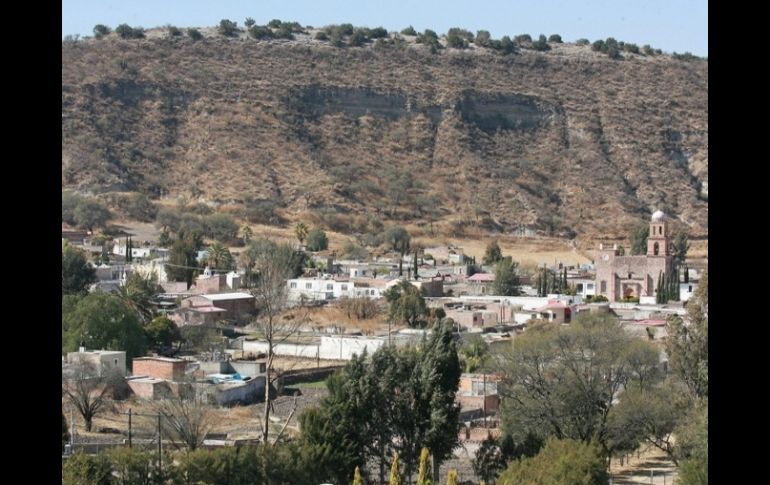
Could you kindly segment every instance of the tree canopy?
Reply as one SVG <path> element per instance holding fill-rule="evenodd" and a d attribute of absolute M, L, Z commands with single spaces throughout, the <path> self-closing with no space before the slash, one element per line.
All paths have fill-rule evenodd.
<path fill-rule="evenodd" d="M 425 317 L 428 313 L 424 297 L 421 290 L 406 280 L 402 280 L 396 285 L 387 290 L 384 294 L 386 300 L 389 304 L 389 317 L 391 321 L 400 324 L 405 324 L 412 328 L 425 326 Z"/>
<path fill-rule="evenodd" d="M 517 272 L 518 263 L 513 262 L 510 256 L 499 261 L 495 268 L 495 281 L 493 285 L 493 290 L 495 295 L 508 296 L 517 296 L 520 294 L 519 279 Z"/>
<path fill-rule="evenodd" d="M 608 479 L 605 460 L 600 447 L 594 443 L 588 443 L 567 439 L 559 440 L 550 438 L 542 450 L 535 457 L 523 459 L 511 462 L 508 467 L 500 476 L 496 483 L 500 485 L 536 485 L 540 484 L 559 485 L 602 485 L 607 483 Z"/>
<path fill-rule="evenodd" d="M 485 253 L 482 260 L 483 264 L 488 265 L 496 264 L 503 259 L 502 253 L 497 240 L 496 239 L 489 242 L 486 248 Z"/>
<path fill-rule="evenodd" d="M 66 241 L 62 243 L 62 295 L 86 294 L 89 285 L 96 281 L 95 270 L 92 266 L 88 264 L 84 252 L 72 246 Z"/>

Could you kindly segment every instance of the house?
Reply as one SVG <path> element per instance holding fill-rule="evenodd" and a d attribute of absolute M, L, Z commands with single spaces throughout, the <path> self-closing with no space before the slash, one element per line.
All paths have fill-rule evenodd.
<path fill-rule="evenodd" d="M 576 295 L 579 295 L 583 297 L 592 296 L 596 295 L 595 280 L 587 278 L 568 278 L 568 284 L 575 288 Z"/>
<path fill-rule="evenodd" d="M 469 294 L 474 295 L 478 295 L 491 294 L 493 285 L 495 280 L 495 275 L 492 273 L 476 273 L 467 278 Z"/>
<path fill-rule="evenodd" d="M 228 318 L 238 322 L 244 322 L 249 320 L 256 312 L 256 304 L 254 296 L 248 293 L 236 292 L 230 293 L 204 294 L 193 296 L 182 300 L 179 308 L 212 307 L 219 309 L 206 311 L 213 311 L 226 310 Z"/>
<path fill-rule="evenodd" d="M 289 300 L 296 300 L 304 299 L 312 301 L 318 301 L 329 300 L 342 297 L 353 296 L 354 294 L 352 290 L 356 286 L 353 282 L 346 280 L 336 280 L 327 275 L 322 277 L 288 279 L 287 284 L 289 291 Z"/>
<path fill-rule="evenodd" d="M 656 285 L 661 274 L 671 274 L 674 266 L 672 252 L 672 245 L 669 239 L 667 217 L 662 211 L 658 210 L 651 217 L 648 240 L 647 254 L 636 256 L 621 256 L 619 248 L 615 245 L 611 248 L 600 245 L 600 256 L 596 264 L 596 284 L 598 288 L 597 294 L 606 296 L 611 302 L 621 300 L 625 298 L 645 298 L 656 297 Z"/>
<path fill-rule="evenodd" d="M 571 307 L 563 302 L 556 300 L 551 300 L 545 305 L 537 309 L 538 318 L 551 322 L 563 324 L 564 323 L 570 323 L 573 311 L 572 311 Z"/>
<path fill-rule="evenodd" d="M 94 350 L 88 351 L 82 346 L 78 352 L 69 352 L 67 355 L 67 364 L 75 364 L 84 361 L 90 363 L 98 373 L 98 375 L 102 375 L 110 369 L 117 369 L 122 375 L 126 374 L 126 351 L 98 350 Z"/>
<path fill-rule="evenodd" d="M 174 311 L 169 318 L 179 327 L 190 325 L 198 325 L 211 326 L 226 318 L 228 313 L 226 309 L 210 305 L 205 306 L 199 306 L 179 308 Z"/>
<path fill-rule="evenodd" d="M 142 357 L 133 359 L 133 376 L 141 376 L 174 381 L 178 381 L 183 380 L 188 363 L 188 360 L 163 357 Z"/>
<path fill-rule="evenodd" d="M 498 392 L 498 384 L 501 380 L 499 376 L 488 374 L 477 374 L 462 373 L 455 400 L 460 404 L 462 410 L 470 410 L 475 409 L 482 410 L 483 415 L 498 411 L 500 404 L 500 398 Z"/>

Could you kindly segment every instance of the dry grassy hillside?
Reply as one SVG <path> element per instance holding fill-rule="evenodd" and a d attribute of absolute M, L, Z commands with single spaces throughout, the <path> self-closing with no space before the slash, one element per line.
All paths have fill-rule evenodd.
<path fill-rule="evenodd" d="M 363 232 L 371 224 L 391 221 L 425 227 L 433 223 L 445 234 L 457 234 L 470 225 L 494 232 L 540 234 L 587 238 L 624 236 L 655 209 L 661 207 L 689 228 L 690 236 L 707 238 L 708 126 L 708 62 L 627 54 L 623 60 L 612 60 L 586 46 L 555 44 L 549 53 L 525 50 L 505 56 L 488 49 L 444 49 L 432 54 L 426 46 L 414 44 L 335 48 L 306 36 L 294 41 L 210 38 L 195 42 L 187 38 L 109 39 L 62 43 L 62 186 L 89 192 L 136 191 L 173 198 L 180 195 L 235 207 L 261 200 L 276 201 L 287 220 L 310 217 L 341 232 Z"/>

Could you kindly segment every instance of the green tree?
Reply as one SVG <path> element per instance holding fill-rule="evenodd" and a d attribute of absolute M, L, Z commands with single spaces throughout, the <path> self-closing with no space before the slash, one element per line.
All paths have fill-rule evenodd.
<path fill-rule="evenodd" d="M 695 292 L 688 302 L 687 308 L 688 326 L 680 316 L 670 316 L 667 322 L 667 328 L 666 351 L 669 357 L 668 363 L 670 370 L 682 380 L 692 394 L 700 399 L 708 396 L 708 275 L 705 271 Z"/>
<path fill-rule="evenodd" d="M 133 272 L 127 278 L 125 282 L 118 290 L 117 295 L 120 299 L 134 310 L 144 325 L 154 317 L 154 302 L 159 294 L 164 291 L 157 281 L 157 277 L 154 273 L 146 276 L 138 272 Z"/>
<path fill-rule="evenodd" d="M 238 35 L 239 31 L 237 26 L 237 22 L 234 22 L 228 19 L 222 19 L 220 22 L 217 30 L 219 34 L 228 37 L 234 37 Z"/>
<path fill-rule="evenodd" d="M 495 281 L 493 285 L 493 290 L 495 295 L 508 296 L 516 296 L 520 294 L 519 282 L 519 278 L 517 273 L 518 263 L 513 262 L 510 256 L 499 261 L 495 268 Z"/>
<path fill-rule="evenodd" d="M 250 17 L 247 17 L 244 23 L 244 25 L 248 28 L 249 28 L 255 25 L 255 23 L 256 23 L 254 19 Z"/>
<path fill-rule="evenodd" d="M 199 30 L 195 28 L 188 28 L 187 31 L 188 36 L 194 41 L 202 40 L 203 36 Z"/>
<path fill-rule="evenodd" d="M 677 267 L 681 267 L 685 264 L 686 260 L 687 253 L 690 247 L 687 234 L 683 232 L 679 232 L 675 237 L 672 247 L 672 254 L 674 258 L 674 261 Z"/>
<path fill-rule="evenodd" d="M 389 245 L 392 249 L 400 254 L 399 265 L 399 276 L 403 276 L 402 264 L 403 256 L 410 250 L 411 238 L 408 232 L 402 226 L 393 226 L 386 230 L 380 237 L 380 241 Z"/>
<path fill-rule="evenodd" d="M 159 481 L 158 470 L 155 462 L 157 458 L 153 455 L 135 448 L 121 447 L 116 447 L 107 451 L 107 457 L 111 464 L 116 484 L 125 484 L 150 485 Z"/>
<path fill-rule="evenodd" d="M 322 251 L 328 249 L 328 239 L 325 232 L 319 228 L 314 228 L 308 233 L 307 238 L 307 246 L 308 250 L 313 251 Z"/>
<path fill-rule="evenodd" d="M 501 485 L 533 485 L 546 483 L 550 485 L 605 485 L 608 481 L 606 466 L 606 461 L 599 446 L 593 443 L 585 443 L 568 439 L 551 439 L 546 442 L 545 447 L 534 457 L 511 462 L 507 469 L 500 476 L 497 483 Z"/>
<path fill-rule="evenodd" d="M 420 456 L 418 472 L 417 485 L 427 485 L 430 483 L 429 472 L 430 474 L 429 466 L 429 462 L 430 454 L 427 448 L 423 447 L 420 453 Z"/>
<path fill-rule="evenodd" d="M 237 224 L 230 215 L 217 213 L 206 216 L 201 220 L 206 229 L 206 236 L 210 238 L 224 243 L 228 243 L 236 239 L 239 228 Z"/>
<path fill-rule="evenodd" d="M 78 204 L 73 213 L 74 221 L 78 227 L 92 231 L 94 227 L 104 227 L 106 223 L 111 217 L 111 215 L 109 211 L 99 203 L 93 200 L 86 199 Z"/>
<path fill-rule="evenodd" d="M 401 485 L 400 465 L 399 461 L 399 457 L 397 453 L 394 456 L 391 468 L 389 479 L 389 485 Z"/>
<path fill-rule="evenodd" d="M 241 228 L 241 236 L 243 239 L 245 244 L 249 244 L 253 236 L 253 232 L 249 225 L 243 225 Z"/>
<path fill-rule="evenodd" d="M 658 351 L 652 344 L 627 335 L 618 320 L 608 315 L 592 314 L 578 316 L 569 327 L 551 324 L 534 327 L 518 337 L 514 348 L 501 350 L 498 357 L 504 376 L 498 388 L 503 400 L 502 416 L 504 430 L 517 439 L 530 432 L 537 436 L 575 439 L 587 442 L 595 440 L 608 452 L 612 449 L 609 421 L 623 389 L 637 384 L 643 390 L 655 385 L 659 378 L 658 363 Z"/>
<path fill-rule="evenodd" d="M 364 483 L 361 474 L 360 469 L 357 465 L 355 468 L 353 481 L 353 485 L 364 485 Z"/>
<path fill-rule="evenodd" d="M 502 253 L 497 240 L 495 239 L 487 244 L 485 252 L 482 261 L 484 265 L 491 265 L 496 264 L 503 259 Z"/>
<path fill-rule="evenodd" d="M 93 31 L 94 37 L 97 39 L 101 39 L 101 38 L 110 34 L 111 30 L 108 26 L 102 24 L 98 24 L 94 26 Z"/>
<path fill-rule="evenodd" d="M 90 284 L 96 281 L 95 270 L 87 261 L 84 253 L 80 250 L 72 246 L 65 240 L 62 244 L 62 295 L 74 295 L 86 293 Z"/>
<path fill-rule="evenodd" d="M 146 325 L 145 330 L 148 343 L 154 348 L 159 351 L 165 348 L 170 348 L 174 342 L 181 340 L 181 335 L 179 329 L 175 323 L 164 315 L 162 315 L 155 318 Z"/>
<path fill-rule="evenodd" d="M 235 265 L 234 259 L 229 250 L 225 246 L 218 242 L 213 242 L 208 249 L 208 258 L 207 258 L 209 266 L 214 270 L 222 271 L 226 271 L 234 269 Z"/>
<path fill-rule="evenodd" d="M 464 368 L 464 372 L 469 373 L 473 373 L 480 369 L 482 369 L 489 355 L 489 346 L 480 335 L 471 335 L 459 350 L 460 354 L 462 357 L 462 363 Z"/>
<path fill-rule="evenodd" d="M 430 449 L 433 455 L 433 480 L 438 483 L 439 479 L 439 467 L 441 463 L 451 457 L 453 449 L 458 445 L 459 421 L 460 406 L 455 401 L 460 378 L 462 371 L 452 333 L 452 327 L 441 321 L 433 330 L 430 338 L 424 347 L 419 365 L 420 377 L 420 397 L 412 408 L 418 411 L 418 419 L 427 425 L 424 431 L 422 442 Z M 424 413 L 420 420 L 420 412 Z"/>
<path fill-rule="evenodd" d="M 553 34 L 549 36 L 548 41 L 550 43 L 561 43 L 563 42 L 561 36 L 558 34 Z"/>
<path fill-rule="evenodd" d="M 424 317 L 427 315 L 427 309 L 424 297 L 420 289 L 419 289 L 407 281 L 403 280 L 396 285 L 387 290 L 384 294 L 386 300 L 389 304 L 389 319 L 393 322 L 399 324 L 405 324 L 412 328 L 423 327 L 425 323 Z"/>
<path fill-rule="evenodd" d="M 457 485 L 458 483 L 458 476 L 456 470 L 452 469 L 448 471 L 447 480 L 447 485 Z"/>
<path fill-rule="evenodd" d="M 547 51 L 551 49 L 550 45 L 548 43 L 545 35 L 544 34 L 540 34 L 538 40 L 533 42 L 532 45 L 533 49 L 534 49 L 538 51 Z"/>
<path fill-rule="evenodd" d="M 181 231 L 172 244 L 169 256 L 169 262 L 165 266 L 165 271 L 170 281 L 185 281 L 188 289 L 192 284 L 194 275 L 198 268 L 197 263 L 197 251 L 202 247 L 202 238 L 198 233 Z"/>
<path fill-rule="evenodd" d="M 646 226 L 640 227 L 633 232 L 631 236 L 631 255 L 643 255 L 647 253 L 647 240 L 649 236 L 649 225 L 644 225 Z"/>
<path fill-rule="evenodd" d="M 300 222 L 295 225 L 294 231 L 297 238 L 301 245 L 303 244 L 307 237 L 309 232 L 309 228 L 307 226 L 304 222 Z"/>
<path fill-rule="evenodd" d="M 124 350 L 128 359 L 144 355 L 146 351 L 146 344 L 145 335 L 136 312 L 118 297 L 98 291 L 89 294 L 73 304 L 63 305 L 62 320 L 62 332 L 64 337 L 65 347 L 63 351 L 76 351 L 83 340 L 87 347 L 114 350 Z"/>
<path fill-rule="evenodd" d="M 67 459 L 62 462 L 62 481 L 63 485 L 102 485 L 112 483 L 111 467 L 106 455 L 102 454 L 93 455 L 89 455 L 79 451 Z"/>
<path fill-rule="evenodd" d="M 403 35 L 409 35 L 413 36 L 417 35 L 417 33 L 414 28 L 410 25 L 409 26 L 403 29 L 400 33 Z"/>

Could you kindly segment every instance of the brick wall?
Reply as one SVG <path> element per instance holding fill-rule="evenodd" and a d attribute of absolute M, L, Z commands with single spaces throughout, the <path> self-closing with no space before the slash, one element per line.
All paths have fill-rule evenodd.
<path fill-rule="evenodd" d="M 133 360 L 133 374 L 137 376 L 147 376 L 176 381 L 181 380 L 184 376 L 187 363 L 185 360 L 177 359 L 166 359 L 147 357 L 145 358 L 137 358 Z"/>

